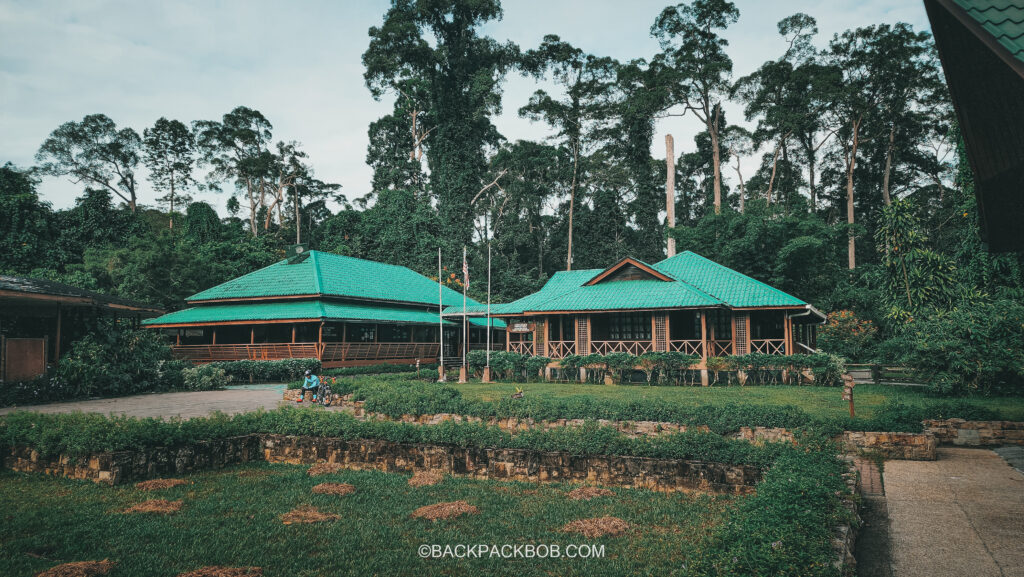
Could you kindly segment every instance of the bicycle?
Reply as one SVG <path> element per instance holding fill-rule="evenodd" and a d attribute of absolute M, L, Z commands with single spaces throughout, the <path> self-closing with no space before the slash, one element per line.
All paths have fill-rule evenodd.
<path fill-rule="evenodd" d="M 314 402 L 328 408 L 332 403 L 333 390 L 327 381 L 328 377 L 320 377 L 320 384 L 315 394 L 314 393 L 315 398 Z M 334 377 L 330 377 L 331 381 L 336 383 L 336 379 Z"/>

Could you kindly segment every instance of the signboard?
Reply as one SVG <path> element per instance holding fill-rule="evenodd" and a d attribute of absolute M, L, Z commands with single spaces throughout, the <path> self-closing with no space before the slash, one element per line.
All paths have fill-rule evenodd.
<path fill-rule="evenodd" d="M 534 327 L 532 323 L 522 322 L 513 322 L 508 325 L 508 332 L 513 333 L 529 333 L 533 331 Z"/>

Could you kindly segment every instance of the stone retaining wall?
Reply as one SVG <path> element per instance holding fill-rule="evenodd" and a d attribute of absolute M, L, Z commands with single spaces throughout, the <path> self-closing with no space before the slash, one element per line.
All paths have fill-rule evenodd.
<path fill-rule="evenodd" d="M 963 446 L 991 446 L 1009 444 L 1024 445 L 1024 422 L 1004 421 L 967 421 L 963 419 L 948 419 L 944 420 L 924 420 L 925 431 L 933 433 L 939 443 Z"/>
<path fill-rule="evenodd" d="M 172 448 L 156 448 L 143 451 L 124 451 L 100 453 L 76 459 L 65 456 L 42 459 L 37 451 L 21 447 L 14 447 L 4 459 L 4 466 L 15 471 L 43 473 L 110 484 L 129 483 L 154 478 L 220 468 L 262 459 L 262 440 L 257 434 L 207 441 L 200 441 L 184 447 Z"/>
<path fill-rule="evenodd" d="M 925 461 L 936 460 L 936 450 L 937 444 L 935 436 L 930 433 L 864 432 L 845 431 L 839 439 L 846 451 L 851 453 L 868 452 L 878 454 L 887 459 L 912 460 L 920 460 Z"/>
<path fill-rule="evenodd" d="M 371 469 L 395 472 L 430 470 L 481 479 L 537 481 L 588 481 L 606 485 L 669 491 L 695 491 L 742 494 L 753 492 L 763 476 L 761 469 L 755 466 L 623 456 L 575 456 L 562 452 L 542 452 L 523 449 L 492 449 L 401 443 L 378 440 L 353 440 L 303 436 L 249 435 L 225 439 L 199 442 L 185 447 L 101 453 L 75 460 L 64 456 L 43 460 L 35 450 L 15 447 L 4 459 L 4 466 L 15 471 L 43 473 L 110 484 L 130 483 L 152 478 L 177 475 L 255 461 L 298 463 L 335 462 L 351 469 Z"/>
<path fill-rule="evenodd" d="M 725 493 L 750 493 L 761 480 L 762 470 L 755 466 L 624 456 L 575 456 L 562 452 L 544 452 L 522 449 L 497 449 L 397 443 L 386 441 L 268 435 L 264 441 L 264 459 L 270 462 L 304 463 L 335 462 L 353 469 L 373 469 L 391 472 L 410 472 L 416 470 L 429 470 L 481 479 L 552 482 L 559 481 L 588 481 L 606 485 L 668 491 L 701 491 Z"/>
<path fill-rule="evenodd" d="M 835 559 L 833 566 L 838 569 L 841 575 L 854 575 L 856 570 L 855 547 L 859 527 L 861 523 L 858 506 L 858 497 L 861 487 L 861 479 L 852 458 L 847 456 L 848 472 L 843 475 L 846 485 L 846 489 L 841 496 L 842 506 L 850 515 L 850 519 L 833 528 L 833 548 Z"/>

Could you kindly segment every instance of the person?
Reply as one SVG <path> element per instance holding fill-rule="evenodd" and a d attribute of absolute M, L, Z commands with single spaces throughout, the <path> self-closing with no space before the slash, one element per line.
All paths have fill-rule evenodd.
<path fill-rule="evenodd" d="M 305 378 L 302 387 L 302 394 L 296 402 L 301 403 L 303 400 L 307 391 L 313 391 L 313 401 L 317 402 L 317 395 L 320 385 L 320 378 L 314 374 L 312 374 L 310 370 L 305 370 Z"/>

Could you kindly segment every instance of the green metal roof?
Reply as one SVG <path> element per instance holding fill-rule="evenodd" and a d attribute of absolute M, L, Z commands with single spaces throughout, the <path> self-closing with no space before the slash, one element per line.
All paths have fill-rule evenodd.
<path fill-rule="evenodd" d="M 404 267 L 317 251 L 309 251 L 307 259 L 292 265 L 285 260 L 234 279 L 191 296 L 186 301 L 194 301 L 304 295 L 317 295 L 437 305 L 439 298 L 437 282 Z M 462 295 L 445 286 L 442 290 L 444 305 L 462 305 Z M 469 303 L 479 304 L 470 298 Z"/>
<path fill-rule="evenodd" d="M 1024 62 L 1024 7 L 1019 0 L 952 0 L 959 6 L 1001 45 L 1007 49 L 1015 58 Z"/>
<path fill-rule="evenodd" d="M 687 251 L 653 265 L 655 269 L 692 286 L 734 308 L 786 306 L 804 306 L 808 303 L 734 270 L 714 262 L 690 251 Z"/>
<path fill-rule="evenodd" d="M 317 300 L 206 305 L 194 307 L 175 312 L 153 319 L 145 320 L 143 324 L 154 325 L 241 321 L 296 320 L 341 320 L 435 324 L 439 322 L 438 315 L 434 312 L 418 309 L 325 302 Z"/>
<path fill-rule="evenodd" d="M 514 315 L 530 312 L 648 309 L 662 309 L 723 306 L 735 308 L 758 307 L 805 307 L 807 303 L 786 293 L 692 252 L 688 251 L 650 266 L 674 281 L 653 280 L 605 281 L 586 287 L 587 282 L 603 273 L 607 269 L 589 269 L 556 273 L 540 291 L 506 304 L 491 305 L 492 314 Z M 461 305 L 445 307 L 444 316 L 457 315 L 463 311 Z M 486 310 L 486 305 L 467 307 L 467 312 L 478 314 Z"/>

